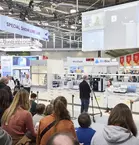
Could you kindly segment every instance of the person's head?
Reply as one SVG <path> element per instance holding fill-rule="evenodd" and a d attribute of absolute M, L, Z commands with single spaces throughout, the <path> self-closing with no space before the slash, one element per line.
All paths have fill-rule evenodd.
<path fill-rule="evenodd" d="M 83 80 L 87 80 L 88 78 L 87 74 L 86 76 L 85 74 L 83 77 Z"/>
<path fill-rule="evenodd" d="M 7 78 L 10 80 L 12 80 L 12 77 L 10 76 Z"/>
<path fill-rule="evenodd" d="M 133 119 L 131 111 L 127 105 L 125 104 L 119 103 L 121 104 L 116 105 L 112 110 L 108 120 L 108 125 L 111 125 L 118 126 L 128 129 L 135 137 L 137 134 L 137 129 Z"/>
<path fill-rule="evenodd" d="M 26 78 L 29 79 L 29 75 L 27 74 L 26 73 Z"/>
<path fill-rule="evenodd" d="M 37 94 L 33 93 L 32 93 L 30 97 L 33 101 L 34 100 L 37 98 Z"/>
<path fill-rule="evenodd" d="M 70 120 L 71 119 L 69 113 L 67 109 L 67 101 L 65 97 L 61 96 L 57 97 L 54 101 L 54 113 L 56 117 L 56 120 L 57 122 L 63 119 Z"/>
<path fill-rule="evenodd" d="M 10 97 L 8 93 L 5 89 L 0 89 L 0 108 L 4 109 L 4 110 L 8 108 L 10 104 Z"/>
<path fill-rule="evenodd" d="M 7 85 L 9 81 L 8 77 L 2 77 L 0 81 L 1 82 Z"/>
<path fill-rule="evenodd" d="M 37 104 L 36 109 L 36 113 L 40 115 L 42 115 L 44 113 L 45 109 L 45 105 L 43 104 Z"/>
<path fill-rule="evenodd" d="M 83 113 L 81 114 L 80 114 L 78 118 L 78 122 L 80 126 L 80 127 L 85 128 L 89 128 L 91 124 L 91 119 L 88 113 Z"/>
<path fill-rule="evenodd" d="M 46 145 L 79 145 L 79 143 L 71 134 L 67 133 L 57 133 L 55 134 L 49 138 L 49 139 Z"/>
<path fill-rule="evenodd" d="M 45 113 L 44 113 L 47 117 L 47 115 L 51 115 L 53 112 L 53 106 L 54 105 L 50 104 L 46 106 Z"/>
<path fill-rule="evenodd" d="M 29 98 L 29 94 L 26 90 L 22 89 L 23 90 L 19 90 L 16 94 L 11 105 L 10 106 L 4 113 L 2 118 L 2 122 L 4 123 L 8 123 L 8 122 L 11 117 L 15 112 L 17 109 L 18 108 L 20 107 L 25 110 L 29 110 L 30 106 Z"/>

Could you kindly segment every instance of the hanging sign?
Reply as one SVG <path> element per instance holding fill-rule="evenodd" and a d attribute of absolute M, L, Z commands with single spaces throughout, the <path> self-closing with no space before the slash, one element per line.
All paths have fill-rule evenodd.
<path fill-rule="evenodd" d="M 125 56 L 121 56 L 120 59 L 120 66 L 123 67 L 124 67 L 124 62 L 125 64 L 124 57 Z"/>
<path fill-rule="evenodd" d="M 139 53 L 135 53 L 134 55 L 133 53 L 133 66 L 139 66 Z"/>
<path fill-rule="evenodd" d="M 35 25 L 28 24 L 24 22 L 16 20 L 12 18 L 6 16 L 0 15 L 0 30 L 12 33 L 18 34 L 24 36 L 26 36 L 30 38 L 33 38 L 46 41 L 47 40 L 49 40 L 49 34 L 48 30 L 43 29 L 39 27 L 33 26 Z"/>
<path fill-rule="evenodd" d="M 126 66 L 131 66 L 132 64 L 132 55 L 127 55 L 126 58 Z"/>

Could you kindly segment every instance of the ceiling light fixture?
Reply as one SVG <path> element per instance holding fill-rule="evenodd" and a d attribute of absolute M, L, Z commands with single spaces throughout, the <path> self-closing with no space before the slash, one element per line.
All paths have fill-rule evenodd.
<path fill-rule="evenodd" d="M 78 28 L 73 25 L 71 25 L 70 28 L 72 29 L 76 29 Z"/>
<path fill-rule="evenodd" d="M 64 27 L 67 25 L 63 24 L 60 26 Z"/>
<path fill-rule="evenodd" d="M 75 9 L 71 9 L 70 12 L 71 13 L 76 13 L 76 10 Z"/>
<path fill-rule="evenodd" d="M 0 5 L 0 10 L 5 10 L 1 7 Z"/>

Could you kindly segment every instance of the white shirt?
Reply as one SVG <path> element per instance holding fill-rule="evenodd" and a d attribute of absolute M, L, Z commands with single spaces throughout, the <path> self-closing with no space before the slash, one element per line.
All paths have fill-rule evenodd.
<path fill-rule="evenodd" d="M 39 123 L 42 118 L 44 118 L 44 115 L 41 115 L 37 114 L 33 116 L 33 123 L 35 127 L 38 121 Z"/>
<path fill-rule="evenodd" d="M 12 91 L 14 89 L 15 85 L 13 80 L 9 80 L 8 84 L 7 84 L 11 89 Z"/>
<path fill-rule="evenodd" d="M 26 87 L 31 87 L 31 80 L 26 78 L 23 78 L 22 83 L 23 86 Z"/>

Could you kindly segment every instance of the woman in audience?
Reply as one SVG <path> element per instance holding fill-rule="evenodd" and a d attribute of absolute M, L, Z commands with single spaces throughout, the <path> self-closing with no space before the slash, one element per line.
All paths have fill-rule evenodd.
<path fill-rule="evenodd" d="M 10 100 L 9 95 L 7 91 L 3 89 L 1 89 L 0 92 L 0 126 L 1 124 L 1 119 L 4 112 L 10 105 Z"/>
<path fill-rule="evenodd" d="M 1 89 L 0 92 L 0 120 L 5 110 L 9 107 L 10 103 L 9 95 L 7 91 L 3 89 Z M 8 133 L 1 128 L 0 129 L 0 145 L 12 145 L 12 139 Z"/>
<path fill-rule="evenodd" d="M 65 97 L 59 96 L 61 97 L 57 97 L 54 101 L 54 113 L 51 115 L 47 116 L 40 121 L 39 129 L 38 132 L 37 141 L 37 145 L 46 145 L 48 140 L 53 134 L 61 132 L 65 132 L 70 133 L 76 138 L 76 135 L 73 123 L 71 120 L 71 118 L 67 109 L 67 99 L 66 101 Z"/>
<path fill-rule="evenodd" d="M 36 109 L 37 103 L 35 101 L 37 97 L 38 96 L 34 93 L 32 93 L 30 97 L 31 99 L 30 100 L 30 104 L 31 106 L 30 111 L 33 117 L 36 113 Z"/>
<path fill-rule="evenodd" d="M 12 103 L 8 109 L 4 112 L 2 119 L 2 128 L 8 132 L 12 137 L 13 141 L 13 145 L 17 143 L 25 134 L 28 131 L 30 131 L 33 136 L 36 136 L 36 134 L 34 130 L 33 122 L 31 113 L 28 111 L 30 107 L 29 99 L 29 95 L 27 91 L 25 90 L 21 90 L 19 91 L 18 91 L 14 98 L 13 102 Z"/>
<path fill-rule="evenodd" d="M 78 122 L 80 126 L 80 127 L 76 129 L 76 132 L 78 140 L 80 143 L 83 143 L 83 145 L 90 145 L 92 137 L 93 137 L 96 131 L 91 128 L 90 127 L 91 123 L 91 119 L 88 113 L 82 113 L 78 118 Z"/>
<path fill-rule="evenodd" d="M 124 104 L 117 104 L 112 111 L 108 120 L 108 124 L 105 128 L 104 126 L 103 132 L 97 134 L 96 132 L 95 136 L 92 138 L 91 145 L 139 145 L 139 140 L 136 138 L 137 134 L 137 129 L 133 119 L 132 114 L 128 106 Z"/>
<path fill-rule="evenodd" d="M 53 112 L 53 106 L 54 105 L 51 104 L 47 105 L 44 113 L 45 116 L 51 115 Z"/>
<path fill-rule="evenodd" d="M 45 110 L 45 105 L 43 104 L 37 104 L 36 109 L 36 113 L 33 117 L 33 121 L 34 127 L 38 121 L 39 123 L 41 119 L 44 118 L 44 114 L 43 114 Z"/>

